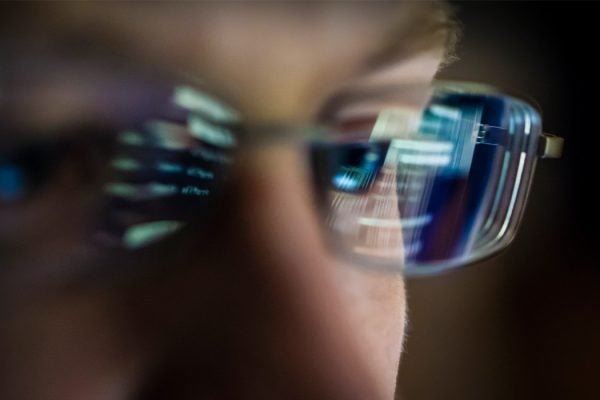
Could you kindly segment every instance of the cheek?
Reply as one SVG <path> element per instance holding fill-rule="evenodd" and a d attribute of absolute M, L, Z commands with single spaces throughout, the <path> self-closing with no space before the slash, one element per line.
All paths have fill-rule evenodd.
<path fill-rule="evenodd" d="M 382 382 L 387 387 L 394 388 L 398 366 L 404 338 L 404 331 L 406 320 L 406 301 L 404 281 L 400 275 L 392 275 L 388 273 L 364 270 L 359 267 L 350 265 L 339 265 L 338 272 L 340 291 L 342 300 L 346 308 L 358 340 L 363 346 L 363 350 L 369 359 Z"/>

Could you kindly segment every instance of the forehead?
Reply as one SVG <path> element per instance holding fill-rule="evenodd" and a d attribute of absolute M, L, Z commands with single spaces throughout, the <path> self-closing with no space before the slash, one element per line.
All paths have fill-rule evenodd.
<path fill-rule="evenodd" d="M 204 80 L 230 97 L 246 113 L 262 119 L 291 117 L 302 109 L 309 111 L 311 103 L 316 103 L 337 86 L 362 72 L 372 59 L 381 59 L 381 54 L 404 57 L 397 44 L 420 39 L 410 34 L 431 5 L 378 2 L 284 3 L 272 2 L 250 3 L 246 2 L 159 4 L 91 4 L 74 3 L 55 5 L 42 10 L 39 30 L 48 34 L 47 42 L 55 42 L 67 47 L 67 51 L 104 52 L 105 56 L 124 59 L 127 63 L 147 65 Z"/>
<path fill-rule="evenodd" d="M 369 43 L 372 51 L 378 46 L 377 41 L 393 27 L 408 25 L 415 15 L 415 10 L 424 8 L 411 3 L 363 2 L 356 3 L 336 2 L 285 3 L 275 2 L 210 2 L 206 3 L 159 3 L 145 4 L 119 3 L 108 6 L 95 4 L 69 3 L 43 10 L 43 23 L 50 28 L 82 34 L 110 31 L 130 39 L 129 45 L 155 50 L 160 49 L 160 55 L 174 55 L 176 60 L 184 59 L 188 65 L 201 52 L 210 51 L 216 43 L 220 49 L 241 51 L 242 44 L 246 51 L 251 50 L 257 51 L 280 46 L 280 50 L 289 50 L 290 46 L 310 41 L 313 52 L 333 44 L 341 50 L 353 43 L 355 49 L 365 42 Z"/>

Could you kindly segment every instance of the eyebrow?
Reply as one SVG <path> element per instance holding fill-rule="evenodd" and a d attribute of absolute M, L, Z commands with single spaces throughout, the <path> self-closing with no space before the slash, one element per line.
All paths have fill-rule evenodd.
<path fill-rule="evenodd" d="M 454 18 L 454 11 L 447 4 L 436 1 L 430 2 L 410 2 L 403 6 L 402 13 L 398 19 L 397 23 L 392 25 L 381 44 L 375 50 L 368 59 L 366 63 L 366 69 L 373 70 L 381 69 L 398 64 L 411 57 L 421 53 L 440 49 L 443 53 L 441 63 L 442 67 L 454 62 L 457 58 L 455 51 L 461 35 L 460 25 Z M 401 18 L 407 14 L 412 16 L 408 18 Z"/>
<path fill-rule="evenodd" d="M 15 125 L 25 129 L 32 134 L 50 136 L 67 131 L 73 126 L 97 123 L 108 124 L 115 128 L 138 123 L 155 113 L 171 96 L 172 86 L 155 78 L 124 69 L 84 62 L 66 61 L 42 55 L 32 57 L 25 53 L 13 55 L 4 67 L 5 74 L 0 78 L 0 84 L 6 91 L 0 101 L 0 119 L 5 126 Z"/>

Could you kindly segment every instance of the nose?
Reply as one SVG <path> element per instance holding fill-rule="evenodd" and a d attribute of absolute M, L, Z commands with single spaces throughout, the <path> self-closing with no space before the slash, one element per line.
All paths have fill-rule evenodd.
<path fill-rule="evenodd" d="M 363 399 L 380 399 L 382 391 L 353 332 L 338 293 L 335 278 L 335 263 L 325 250 L 300 154 L 294 149 L 275 145 L 247 151 L 237 160 L 230 187 L 219 209 L 219 226 L 209 240 L 210 248 L 201 262 L 194 263 L 194 269 L 212 271 L 207 275 L 204 271 L 190 280 L 196 281 L 186 286 L 203 291 L 201 300 L 211 311 L 187 316 L 197 320 L 193 327 L 170 349 L 165 361 L 168 365 L 153 380 L 147 392 L 156 398 L 158 393 L 172 393 L 172 386 L 178 386 L 178 392 L 215 394 L 216 398 Z M 182 297 L 181 291 L 174 296 Z"/>
<path fill-rule="evenodd" d="M 264 357 L 268 366 L 265 376 L 259 377 L 271 383 L 274 376 L 278 377 L 282 397 L 296 398 L 379 399 L 375 382 L 361 353 L 339 297 L 335 269 L 337 265 L 325 248 L 302 153 L 298 148 L 281 145 L 274 145 L 251 150 L 241 156 L 236 172 L 232 198 L 235 203 L 235 216 L 229 220 L 230 231 L 235 231 L 237 264 L 249 275 L 254 286 L 245 301 L 259 298 L 258 309 L 250 308 L 262 318 L 257 321 L 244 319 L 246 332 L 252 332 L 251 337 L 258 342 L 247 344 Z"/>

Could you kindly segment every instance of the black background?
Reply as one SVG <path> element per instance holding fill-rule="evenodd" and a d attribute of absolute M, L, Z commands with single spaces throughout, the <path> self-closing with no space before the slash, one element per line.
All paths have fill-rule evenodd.
<path fill-rule="evenodd" d="M 514 244 L 495 259 L 438 277 L 408 281 L 410 317 L 406 347 L 399 378 L 399 398 L 408 400 L 435 399 L 600 399 L 600 273 L 598 229 L 600 202 L 600 178 L 598 137 L 600 133 L 600 61 L 600 4 L 589 2 L 452 2 L 463 27 L 463 38 L 458 49 L 460 60 L 442 72 L 439 77 L 486 82 L 536 100 L 543 110 L 544 130 L 564 137 L 566 141 L 562 160 L 540 160 L 523 223 Z"/>

